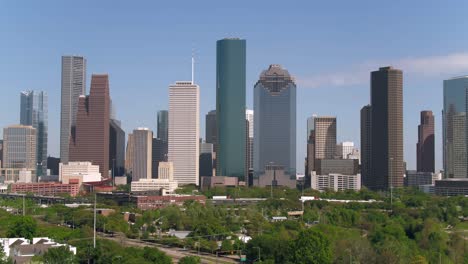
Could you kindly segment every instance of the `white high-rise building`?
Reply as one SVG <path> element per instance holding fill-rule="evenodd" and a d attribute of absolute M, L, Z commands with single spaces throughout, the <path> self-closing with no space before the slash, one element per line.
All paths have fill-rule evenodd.
<path fill-rule="evenodd" d="M 199 184 L 199 86 L 190 82 L 183 82 L 179 81 L 174 84 L 169 86 L 169 122 L 168 161 L 173 163 L 174 169 L 174 180 L 181 184 Z"/>
<path fill-rule="evenodd" d="M 315 172 L 312 172 L 311 177 L 311 188 L 317 190 L 324 190 L 331 189 L 335 191 L 351 190 L 358 191 L 361 189 L 361 174 L 353 175 L 334 174 L 322 175 L 316 175 Z"/>
<path fill-rule="evenodd" d="M 134 130 L 133 131 L 133 141 L 134 146 L 133 155 L 133 164 L 132 181 L 137 181 L 141 179 L 152 179 L 152 143 L 153 135 L 152 131 L 147 128 L 139 128 Z"/>
<path fill-rule="evenodd" d="M 336 154 L 337 158 L 342 159 L 348 159 L 348 155 L 353 153 L 354 149 L 354 142 L 346 141 L 345 141 L 338 144 L 337 145 Z"/>
<path fill-rule="evenodd" d="M 69 159 L 69 147 L 71 131 L 76 122 L 76 118 L 78 106 L 78 100 L 80 95 L 86 95 L 86 59 L 81 56 L 62 56 L 61 90 L 61 101 L 60 146 L 60 158 L 62 163 L 67 163 Z"/>
<path fill-rule="evenodd" d="M 37 164 L 36 147 L 36 136 L 37 130 L 31 126 L 17 125 L 10 125 L 12 126 L 5 127 L 3 131 L 3 168 L 10 170 L 3 172 L 6 181 L 10 183 L 15 182 L 19 179 L 19 172 L 24 169 L 32 172 L 32 180 L 36 182 L 36 168 Z"/>
<path fill-rule="evenodd" d="M 254 142 L 253 144 L 254 138 L 254 111 L 249 109 L 246 109 L 246 118 L 248 125 L 248 133 L 246 137 L 247 142 L 246 143 L 246 152 L 247 164 L 246 169 L 249 170 L 249 169 L 253 169 L 253 156 L 254 158 L 253 148 Z M 248 174 L 248 170 L 246 174 L 247 175 Z"/>

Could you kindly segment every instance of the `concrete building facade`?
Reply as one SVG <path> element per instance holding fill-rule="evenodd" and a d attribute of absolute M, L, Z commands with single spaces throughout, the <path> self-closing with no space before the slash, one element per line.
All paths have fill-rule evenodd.
<path fill-rule="evenodd" d="M 174 179 L 180 184 L 199 184 L 199 86 L 190 82 L 177 82 L 169 87 L 169 130 L 168 153 L 168 161 L 172 162 L 174 166 Z"/>

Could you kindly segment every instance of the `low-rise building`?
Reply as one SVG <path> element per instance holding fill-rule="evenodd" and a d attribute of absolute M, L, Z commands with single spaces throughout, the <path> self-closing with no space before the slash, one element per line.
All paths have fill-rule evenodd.
<path fill-rule="evenodd" d="M 274 164 L 270 164 L 265 166 L 265 170 L 264 174 L 259 175 L 257 179 L 254 179 L 254 185 L 259 187 L 276 186 L 283 186 L 291 188 L 296 188 L 296 175 L 290 175 L 286 173 L 283 166 Z"/>
<path fill-rule="evenodd" d="M 81 187 L 81 183 L 93 182 L 97 182 L 101 181 L 101 174 L 99 171 L 99 165 L 94 165 L 90 162 L 68 162 L 67 164 L 59 163 L 59 180 L 63 183 L 67 184 L 71 181 L 78 180 Z"/>
<path fill-rule="evenodd" d="M 72 184 L 50 183 L 15 183 L 11 185 L 11 191 L 14 193 L 31 193 L 46 196 L 53 196 L 61 194 L 67 194 L 73 197 L 79 193 L 79 188 L 78 184 Z"/>
<path fill-rule="evenodd" d="M 204 205 L 206 202 L 206 197 L 201 195 L 172 195 L 168 196 L 136 196 L 137 203 L 137 207 L 142 210 L 150 210 L 157 209 L 165 207 L 169 205 L 173 205 L 182 206 L 185 201 L 195 201 L 200 203 Z"/>
<path fill-rule="evenodd" d="M 234 187 L 238 186 L 239 182 L 237 177 L 217 176 L 202 176 L 201 179 L 201 188 L 203 189 L 207 189 L 217 187 Z"/>
<path fill-rule="evenodd" d="M 173 193 L 178 187 L 178 185 L 177 181 L 171 181 L 167 179 L 139 179 L 141 180 L 131 182 L 131 191 L 134 192 L 144 191 L 157 190 L 164 189 L 168 191 L 169 193 Z"/>
<path fill-rule="evenodd" d="M 334 173 L 326 175 L 316 175 L 315 172 L 312 172 L 311 177 L 311 189 L 322 190 L 330 189 L 335 191 L 348 190 L 353 190 L 357 191 L 361 189 L 361 174 L 352 175 L 348 175 L 338 174 Z"/>
<path fill-rule="evenodd" d="M 31 240 L 23 238 L 0 238 L 0 242 L 6 257 L 12 259 L 13 263 L 30 263 L 33 257 L 42 255 L 50 249 L 58 247 L 66 246 L 75 256 L 77 252 L 77 248 L 67 244 L 63 244 L 55 242 L 54 240 L 47 237 L 38 237 Z"/>
<path fill-rule="evenodd" d="M 158 179 L 140 179 L 137 181 L 131 181 L 131 191 L 133 192 L 154 190 L 158 190 L 163 189 L 167 192 L 172 193 L 178 188 L 178 182 L 174 180 L 174 171 L 172 162 L 160 162 L 158 169 Z"/>
<path fill-rule="evenodd" d="M 411 187 L 417 187 L 423 185 L 434 185 L 436 180 L 441 180 L 442 176 L 440 172 L 439 173 L 425 172 L 420 172 L 413 170 L 408 170 L 406 173 L 405 181 L 405 185 Z"/>
<path fill-rule="evenodd" d="M 337 174 L 350 175 L 354 175 L 358 174 L 359 170 L 359 160 L 355 159 L 317 159 L 315 162 L 316 174 L 319 175 Z"/>
<path fill-rule="evenodd" d="M 448 178 L 450 179 L 436 180 L 435 182 L 435 186 L 434 190 L 436 195 L 445 196 L 449 196 L 468 195 L 468 178 Z"/>

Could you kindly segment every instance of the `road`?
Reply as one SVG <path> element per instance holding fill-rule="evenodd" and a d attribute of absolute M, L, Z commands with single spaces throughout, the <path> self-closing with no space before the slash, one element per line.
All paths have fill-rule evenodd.
<path fill-rule="evenodd" d="M 178 263 L 178 260 L 185 256 L 198 256 L 202 259 L 202 263 L 211 264 L 220 263 L 218 264 L 227 263 L 238 263 L 237 261 L 225 257 L 221 257 L 221 256 L 217 258 L 213 256 L 205 255 L 199 255 L 195 253 L 185 250 L 178 248 L 169 247 L 154 243 L 146 242 L 134 239 L 131 239 L 123 237 L 113 237 L 105 236 L 101 233 L 98 233 L 99 237 L 102 238 L 112 240 L 126 246 L 149 247 L 153 247 L 158 249 L 165 253 L 172 258 L 174 263 Z"/>

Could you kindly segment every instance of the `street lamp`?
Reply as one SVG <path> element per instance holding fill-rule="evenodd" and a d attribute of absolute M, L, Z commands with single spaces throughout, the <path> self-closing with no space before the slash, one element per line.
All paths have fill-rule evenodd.
<path fill-rule="evenodd" d="M 388 160 L 390 160 L 390 186 L 391 202 L 391 211 L 393 208 L 393 157 L 392 157 Z"/>
<path fill-rule="evenodd" d="M 260 257 L 261 259 L 261 248 L 259 247 L 254 247 L 252 248 L 257 248 L 258 250 L 258 261 L 260 262 L 261 261 Z"/>

